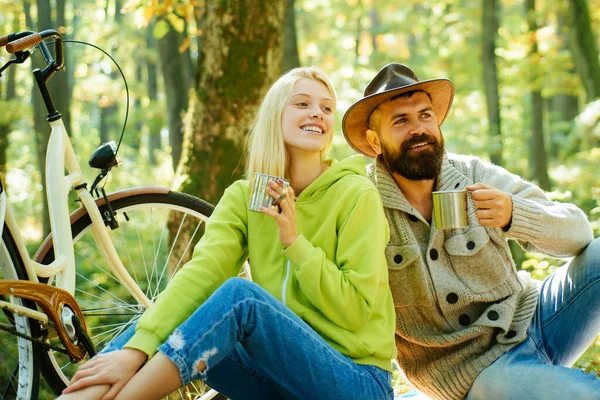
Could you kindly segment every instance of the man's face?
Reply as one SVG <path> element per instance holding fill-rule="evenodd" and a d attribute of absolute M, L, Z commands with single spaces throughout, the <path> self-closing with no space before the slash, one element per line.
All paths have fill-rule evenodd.
<path fill-rule="evenodd" d="M 435 179 L 440 172 L 444 153 L 444 143 L 430 99 L 425 92 L 415 92 L 410 98 L 400 98 L 384 103 L 379 106 L 381 113 L 378 130 L 379 134 L 381 158 L 391 172 L 396 173 L 412 181 Z"/>

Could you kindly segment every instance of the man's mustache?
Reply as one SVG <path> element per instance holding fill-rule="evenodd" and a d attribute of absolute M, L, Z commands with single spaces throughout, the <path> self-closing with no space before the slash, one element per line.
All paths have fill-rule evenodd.
<path fill-rule="evenodd" d="M 439 144 L 435 137 L 425 133 L 422 134 L 411 136 L 411 138 L 406 141 L 402 144 L 402 150 L 408 150 L 417 144 L 422 143 L 428 143 L 434 146 L 439 146 Z"/>

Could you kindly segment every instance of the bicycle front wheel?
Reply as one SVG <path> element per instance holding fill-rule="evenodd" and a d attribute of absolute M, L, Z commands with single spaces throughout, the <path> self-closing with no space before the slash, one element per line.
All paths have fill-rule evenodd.
<path fill-rule="evenodd" d="M 37 399 L 38 395 L 39 371 L 39 348 L 30 341 L 11 332 L 0 330 L 0 400 L 19 399 Z M 11 234 L 5 225 L 0 246 L 0 279 L 13 280 L 27 280 L 27 274 L 21 257 L 18 251 Z M 0 324 L 13 332 L 32 337 L 32 326 L 37 322 L 31 322 L 27 317 L 15 314 L 3 308 L 0 312 Z M 0 300 L 35 309 L 35 303 L 17 298 L 10 299 L 6 296 L 0 295 Z"/>
<path fill-rule="evenodd" d="M 210 204 L 192 196 L 176 192 L 133 194 L 109 202 L 117 216 L 118 228 L 111 230 L 110 234 L 118 254 L 126 269 L 142 291 L 152 300 L 162 292 L 172 277 L 190 258 L 195 245 L 204 232 L 204 224 L 214 209 Z M 91 339 L 99 350 L 139 318 L 145 310 L 120 283 L 107 266 L 104 257 L 93 239 L 90 216 L 86 212 L 71 223 L 77 265 L 75 297 L 83 312 Z M 54 391 L 59 394 L 77 368 L 62 354 L 50 351 L 42 354 L 41 366 L 45 379 Z M 201 385 L 183 388 L 180 398 L 193 398 L 205 390 Z M 51 246 L 46 248 L 45 255 L 36 258 L 46 264 L 53 260 L 54 252 Z M 105 212 L 107 207 L 102 206 L 100 211 Z"/>

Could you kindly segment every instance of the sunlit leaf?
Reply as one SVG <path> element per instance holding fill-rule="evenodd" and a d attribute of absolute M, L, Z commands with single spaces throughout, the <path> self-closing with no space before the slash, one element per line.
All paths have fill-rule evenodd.
<path fill-rule="evenodd" d="M 185 20 L 172 13 L 169 13 L 166 17 L 171 25 L 177 32 L 182 33 L 184 32 L 185 26 Z"/>
<path fill-rule="evenodd" d="M 153 30 L 153 35 L 156 39 L 160 40 L 161 39 L 169 32 L 170 28 L 169 24 L 164 20 L 160 19 L 156 24 Z"/>
<path fill-rule="evenodd" d="M 142 1 L 140 0 L 128 0 L 122 7 L 122 11 L 125 12 L 129 12 L 141 7 L 142 3 Z"/>

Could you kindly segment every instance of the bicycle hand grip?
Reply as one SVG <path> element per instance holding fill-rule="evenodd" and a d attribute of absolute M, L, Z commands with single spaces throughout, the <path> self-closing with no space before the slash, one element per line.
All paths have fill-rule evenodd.
<path fill-rule="evenodd" d="M 0 37 L 0 47 L 2 47 L 6 46 L 9 42 L 8 36 L 2 36 L 4 37 Z"/>
<path fill-rule="evenodd" d="M 30 35 L 6 44 L 6 49 L 8 53 L 12 53 L 32 47 L 38 44 L 43 40 L 42 36 L 38 33 L 35 33 Z"/>

